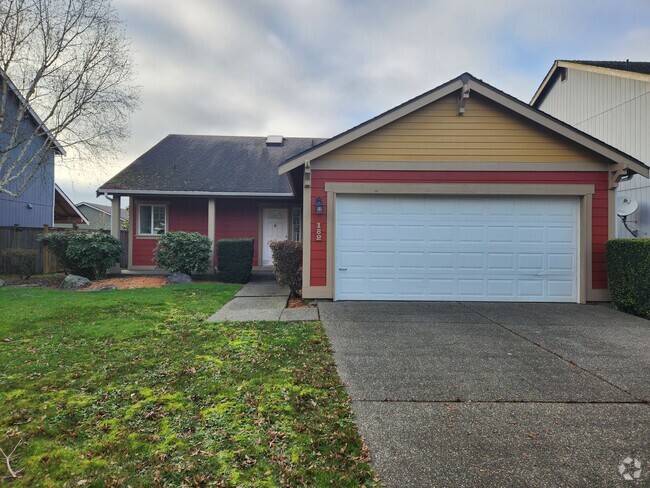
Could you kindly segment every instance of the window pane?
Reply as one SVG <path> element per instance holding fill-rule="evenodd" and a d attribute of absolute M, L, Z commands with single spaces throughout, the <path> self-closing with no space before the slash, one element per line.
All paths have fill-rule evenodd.
<path fill-rule="evenodd" d="M 141 205 L 139 208 L 139 234 L 151 234 L 152 223 L 151 218 L 152 218 L 151 211 L 151 205 Z"/>
<path fill-rule="evenodd" d="M 301 208 L 294 208 L 292 212 L 292 236 L 294 241 L 301 241 Z"/>
<path fill-rule="evenodd" d="M 158 234 L 162 234 L 166 232 L 165 223 L 166 219 L 165 216 L 166 206 L 154 206 L 153 213 L 153 227 L 154 225 L 153 233 Z"/>

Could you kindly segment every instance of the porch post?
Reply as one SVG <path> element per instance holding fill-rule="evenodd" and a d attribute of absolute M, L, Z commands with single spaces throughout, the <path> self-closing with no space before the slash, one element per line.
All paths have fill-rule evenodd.
<path fill-rule="evenodd" d="M 212 245 L 211 249 L 212 249 L 210 261 L 210 265 L 212 270 L 214 271 L 215 261 L 215 236 L 216 202 L 215 198 L 209 198 L 208 201 L 208 236 L 210 240 Z"/>
<path fill-rule="evenodd" d="M 121 197 L 118 195 L 113 195 L 111 206 L 111 236 L 120 241 L 120 231 L 121 223 L 120 219 L 121 215 Z M 121 269 L 120 262 L 117 262 L 112 269 L 108 270 L 112 273 L 120 273 Z"/>
<path fill-rule="evenodd" d="M 120 207 L 121 203 L 121 197 L 115 194 L 112 199 L 111 220 L 111 235 L 119 240 L 120 238 L 120 221 L 121 211 Z"/>

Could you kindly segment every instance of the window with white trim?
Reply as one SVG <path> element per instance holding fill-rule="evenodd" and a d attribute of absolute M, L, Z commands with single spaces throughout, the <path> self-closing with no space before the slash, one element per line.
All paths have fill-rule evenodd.
<path fill-rule="evenodd" d="M 138 234 L 141 235 L 158 235 L 166 233 L 167 221 L 167 210 L 166 205 L 139 205 Z"/>
<path fill-rule="evenodd" d="M 302 219 L 301 212 L 301 207 L 296 207 L 292 209 L 292 239 L 295 241 L 301 241 L 301 223 Z"/>

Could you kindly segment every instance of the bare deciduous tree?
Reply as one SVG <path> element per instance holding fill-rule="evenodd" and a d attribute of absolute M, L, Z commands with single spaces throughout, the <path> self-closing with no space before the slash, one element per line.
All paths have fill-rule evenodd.
<path fill-rule="evenodd" d="M 123 25 L 110 0 L 0 0 L 0 76 L 2 87 L 0 106 L 0 191 L 16 197 L 24 190 L 54 148 L 52 139 L 44 136 L 45 127 L 68 153 L 68 160 L 98 163 L 115 154 L 118 146 L 128 135 L 128 118 L 138 105 L 138 90 L 133 84 L 133 59 Z M 41 119 L 43 125 L 37 126 L 29 114 L 30 107 Z M 12 81 L 24 99 L 17 102 L 12 89 Z"/>

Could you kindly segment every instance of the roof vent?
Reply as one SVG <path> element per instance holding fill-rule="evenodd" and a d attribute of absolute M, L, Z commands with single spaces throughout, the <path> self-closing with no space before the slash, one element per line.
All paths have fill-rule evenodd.
<path fill-rule="evenodd" d="M 266 145 L 269 146 L 281 146 L 283 145 L 284 137 L 281 135 L 269 135 L 266 140 Z"/>

